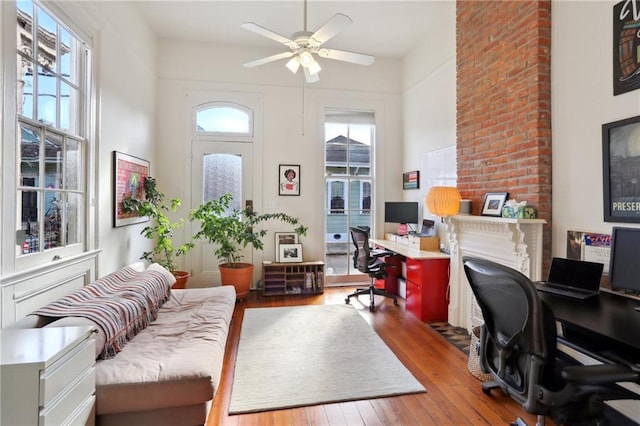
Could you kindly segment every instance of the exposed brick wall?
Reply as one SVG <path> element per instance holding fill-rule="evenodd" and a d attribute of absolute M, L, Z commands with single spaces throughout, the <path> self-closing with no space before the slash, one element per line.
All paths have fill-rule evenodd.
<path fill-rule="evenodd" d="M 548 264 L 551 253 L 550 223 L 551 219 L 551 87 L 550 83 L 551 13 L 551 1 L 480 1 L 458 0 L 456 23 L 457 98 L 457 159 L 458 187 L 463 197 L 473 200 L 473 214 L 480 214 L 484 194 L 488 192 L 508 192 L 511 199 L 525 200 L 537 210 L 538 217 L 547 220 L 544 233 L 544 265 Z"/>

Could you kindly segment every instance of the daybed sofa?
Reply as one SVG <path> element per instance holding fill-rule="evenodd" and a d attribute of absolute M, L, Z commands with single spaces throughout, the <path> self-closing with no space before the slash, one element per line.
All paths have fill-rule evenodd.
<path fill-rule="evenodd" d="M 174 281 L 173 276 L 157 264 L 146 269 L 139 264 L 126 267 L 38 310 L 17 323 L 12 327 L 50 327 L 94 324 L 97 330 L 96 347 L 96 425 L 196 425 L 205 423 L 211 401 L 219 385 L 227 337 L 236 299 L 233 286 L 177 290 L 169 290 Z M 135 299 L 143 305 L 143 312 L 134 313 L 132 318 L 124 319 L 120 330 L 115 333 L 103 330 L 112 326 L 101 323 L 102 319 L 81 316 L 77 308 L 103 306 L 120 303 L 121 299 Z M 76 305 L 71 312 L 65 312 L 67 305 Z M 116 311 L 131 310 L 127 306 Z"/>

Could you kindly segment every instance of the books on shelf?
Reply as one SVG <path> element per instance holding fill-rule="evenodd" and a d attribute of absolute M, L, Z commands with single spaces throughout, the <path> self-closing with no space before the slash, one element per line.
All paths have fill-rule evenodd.
<path fill-rule="evenodd" d="M 315 290 L 322 290 L 324 285 L 324 275 L 323 271 L 317 271 L 316 274 L 316 285 Z"/>
<path fill-rule="evenodd" d="M 314 287 L 314 277 L 312 272 L 307 272 L 306 274 L 305 287 L 305 291 L 312 291 L 312 290 Z"/>

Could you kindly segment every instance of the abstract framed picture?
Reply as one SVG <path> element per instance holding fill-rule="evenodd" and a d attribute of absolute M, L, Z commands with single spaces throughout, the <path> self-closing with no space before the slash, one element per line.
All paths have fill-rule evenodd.
<path fill-rule="evenodd" d="M 419 189 L 420 172 L 416 170 L 417 171 L 411 171 L 403 173 L 403 190 L 412 189 Z"/>
<path fill-rule="evenodd" d="M 502 213 L 502 209 L 506 201 L 508 196 L 508 192 L 499 192 L 495 193 L 486 193 L 484 197 L 481 214 L 483 216 L 488 216 L 501 217 Z"/>
<path fill-rule="evenodd" d="M 283 263 L 302 262 L 302 244 L 281 244 L 279 247 L 279 255 L 280 259 L 279 262 Z"/>
<path fill-rule="evenodd" d="M 295 244 L 299 243 L 298 236 L 295 232 L 275 232 L 275 261 L 280 263 L 280 246 L 287 244 Z"/>
<path fill-rule="evenodd" d="M 602 126 L 603 189 L 604 222 L 617 222 L 640 223 L 640 115 L 626 119 L 604 124 Z"/>
<path fill-rule="evenodd" d="M 300 196 L 300 165 L 284 165 L 280 164 L 279 167 L 279 196 Z"/>
<path fill-rule="evenodd" d="M 127 213 L 123 211 L 122 202 L 125 197 L 134 197 L 140 199 L 144 198 L 144 179 L 149 176 L 150 170 L 150 165 L 149 161 L 116 151 L 113 151 L 113 226 L 117 227 L 149 221 L 148 217 L 144 216 L 140 216 L 134 213 Z"/>

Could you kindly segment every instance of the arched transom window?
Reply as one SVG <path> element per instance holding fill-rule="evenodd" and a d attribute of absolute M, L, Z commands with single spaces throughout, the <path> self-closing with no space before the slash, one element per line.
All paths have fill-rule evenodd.
<path fill-rule="evenodd" d="M 194 133 L 207 133 L 224 134 L 242 136 L 252 136 L 253 131 L 253 112 L 249 109 L 238 104 L 217 102 L 203 105 L 196 109 Z"/>

